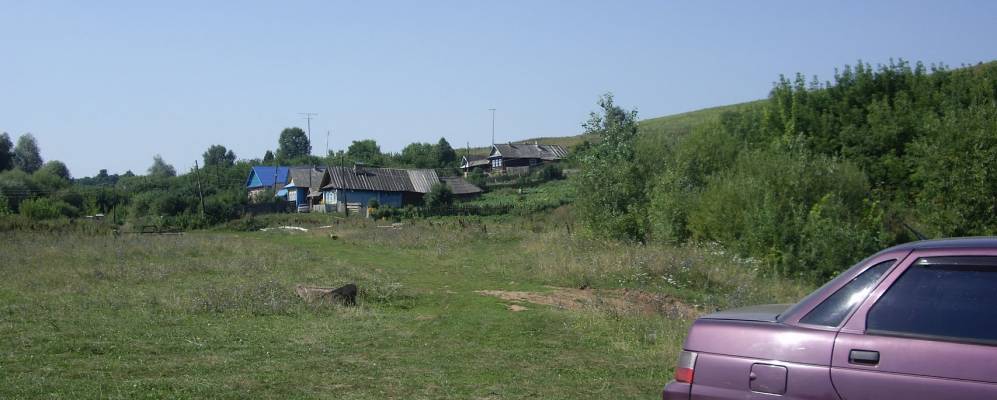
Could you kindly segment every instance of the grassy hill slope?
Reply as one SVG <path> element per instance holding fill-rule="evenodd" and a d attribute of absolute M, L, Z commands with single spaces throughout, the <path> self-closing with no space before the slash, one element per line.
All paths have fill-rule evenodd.
<path fill-rule="evenodd" d="M 722 114 L 727 111 L 736 111 L 744 108 L 761 106 L 765 99 L 714 107 L 677 114 L 652 118 L 640 121 L 640 130 L 643 135 L 683 135 L 689 132 L 696 126 L 716 120 Z M 598 136 L 581 134 L 580 135 L 557 137 L 537 137 L 518 141 L 514 143 L 531 143 L 535 141 L 544 144 L 556 144 L 571 148 L 586 141 L 596 141 Z M 489 147 L 476 147 L 470 149 L 470 154 L 481 155 L 488 155 Z M 467 150 L 459 151 L 460 156 L 466 154 Z"/>

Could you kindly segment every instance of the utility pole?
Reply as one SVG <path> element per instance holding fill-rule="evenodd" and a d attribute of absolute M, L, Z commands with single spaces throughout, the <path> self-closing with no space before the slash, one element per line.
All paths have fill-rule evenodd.
<path fill-rule="evenodd" d="M 490 108 L 489 110 L 491 111 L 492 115 L 492 137 L 491 144 L 494 145 L 495 143 L 495 113 L 496 109 L 494 108 Z"/>
<path fill-rule="evenodd" d="M 325 156 L 328 157 L 329 153 L 329 138 L 331 133 L 332 132 L 327 130 L 326 150 Z"/>
<path fill-rule="evenodd" d="M 307 120 L 307 127 L 309 143 L 309 150 L 310 150 L 311 146 L 310 122 L 312 118 L 318 115 L 317 113 L 300 113 L 298 114 L 303 115 L 303 118 Z M 309 151 L 309 155 L 311 155 L 311 151 L 310 151 Z"/>
<path fill-rule="evenodd" d="M 201 207 L 201 214 L 204 218 L 205 210 L 205 206 L 202 188 L 201 183 L 199 176 L 199 168 L 197 160 L 195 160 L 195 175 L 200 199 Z"/>

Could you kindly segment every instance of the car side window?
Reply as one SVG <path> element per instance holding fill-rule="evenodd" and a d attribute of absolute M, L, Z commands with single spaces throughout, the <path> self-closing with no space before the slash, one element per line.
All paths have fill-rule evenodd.
<path fill-rule="evenodd" d="M 895 262 L 895 260 L 889 260 L 874 265 L 861 273 L 822 302 L 801 319 L 799 323 L 831 327 L 836 327 L 864 300 L 883 276 Z"/>
<path fill-rule="evenodd" d="M 997 296 L 993 295 L 997 287 L 997 257 L 937 257 L 920 259 L 909 267 L 870 310 L 867 317 L 867 333 L 918 337 L 932 339 L 963 341 L 976 343 L 997 344 Z"/>

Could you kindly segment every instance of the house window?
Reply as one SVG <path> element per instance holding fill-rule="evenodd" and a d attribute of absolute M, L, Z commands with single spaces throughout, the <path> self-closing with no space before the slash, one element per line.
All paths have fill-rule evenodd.
<path fill-rule="evenodd" d="M 530 165 L 533 166 L 538 165 L 539 163 L 539 159 L 533 158 L 531 159 L 530 160 Z"/>
<path fill-rule="evenodd" d="M 491 161 L 492 168 L 498 168 L 502 167 L 502 159 L 500 158 L 496 158 Z"/>

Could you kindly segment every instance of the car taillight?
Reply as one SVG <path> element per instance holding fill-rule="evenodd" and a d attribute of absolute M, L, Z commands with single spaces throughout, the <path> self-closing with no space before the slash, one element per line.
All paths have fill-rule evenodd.
<path fill-rule="evenodd" d="M 674 379 L 679 382 L 692 384 L 694 377 L 694 369 L 697 356 L 697 353 L 688 351 L 682 351 L 679 356 L 678 363 L 675 369 Z"/>

